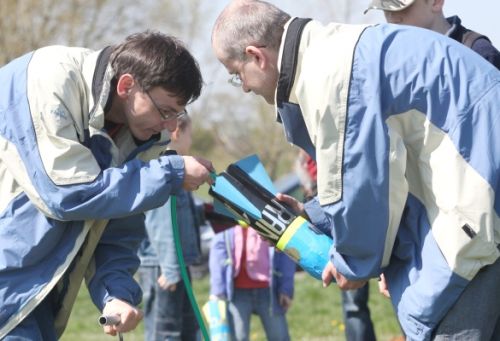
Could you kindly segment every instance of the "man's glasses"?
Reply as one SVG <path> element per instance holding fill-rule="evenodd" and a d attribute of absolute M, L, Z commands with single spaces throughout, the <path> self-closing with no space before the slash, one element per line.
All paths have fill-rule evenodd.
<path fill-rule="evenodd" d="M 232 75 L 231 76 L 228 80 L 229 81 L 227 82 L 236 87 L 241 87 L 243 84 L 243 82 L 241 78 L 239 73 L 237 73 Z M 260 45 L 255 47 L 259 48 L 265 48 L 268 46 L 264 45 Z M 245 61 L 244 64 L 248 61 Z"/>
<path fill-rule="evenodd" d="M 227 82 L 236 87 L 241 87 L 243 83 L 243 82 L 239 74 L 234 74 L 227 80 L 229 81 Z"/>
<path fill-rule="evenodd" d="M 149 98 L 153 105 L 156 109 L 164 121 L 175 120 L 187 114 L 187 113 L 186 109 L 183 110 L 177 113 L 170 111 L 168 112 L 159 108 L 159 107 L 156 103 L 151 96 L 148 91 L 144 91 L 144 92 Z"/>

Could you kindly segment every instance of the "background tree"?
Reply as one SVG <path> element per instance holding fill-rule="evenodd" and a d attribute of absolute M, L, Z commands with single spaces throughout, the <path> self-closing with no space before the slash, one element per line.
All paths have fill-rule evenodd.
<path fill-rule="evenodd" d="M 273 178 L 292 170 L 291 166 L 297 152 L 294 148 L 290 148 L 284 137 L 281 126 L 275 122 L 274 109 L 255 96 L 245 96 L 240 90 L 228 85 L 228 73 L 212 54 L 210 43 L 211 28 L 216 17 L 229 0 L 189 0 L 181 1 L 163 0 L 157 1 L 105 0 L 0 0 L 0 66 L 23 54 L 39 47 L 54 44 L 81 46 L 98 49 L 121 40 L 131 33 L 148 29 L 155 29 L 177 37 L 184 41 L 200 64 L 205 82 L 202 94 L 188 109 L 193 118 L 194 136 L 193 153 L 214 160 L 217 171 L 224 170 L 229 163 L 253 153 L 257 153 Z M 288 12 L 305 17 L 313 17 L 321 21 L 360 22 L 368 17 L 363 17 L 362 12 L 367 1 L 361 0 L 313 0 L 306 2 L 291 0 L 269 0 Z"/>
<path fill-rule="evenodd" d="M 58 44 L 81 46 L 96 48 L 104 42 L 110 42 L 115 35 L 127 25 L 136 24 L 137 18 L 134 14 L 133 8 L 140 7 L 131 0 L 114 1 L 106 0 L 0 0 L 0 32 L 0 65 L 4 64 L 13 59 L 36 48 L 47 45 Z M 110 26 L 110 20 L 117 19 Z"/>

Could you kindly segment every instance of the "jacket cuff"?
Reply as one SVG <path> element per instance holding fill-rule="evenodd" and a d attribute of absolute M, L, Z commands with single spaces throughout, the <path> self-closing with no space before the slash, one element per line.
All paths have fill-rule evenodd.
<path fill-rule="evenodd" d="M 304 209 L 308 216 L 310 221 L 314 226 L 322 231 L 325 235 L 331 236 L 331 227 L 327 217 L 317 198 L 317 196 L 304 204 Z"/>
<path fill-rule="evenodd" d="M 184 160 L 182 156 L 178 155 L 170 155 L 161 157 L 165 160 L 169 162 L 162 165 L 169 168 L 172 187 L 173 191 L 177 192 L 180 188 L 181 190 L 184 179 L 185 169 Z"/>

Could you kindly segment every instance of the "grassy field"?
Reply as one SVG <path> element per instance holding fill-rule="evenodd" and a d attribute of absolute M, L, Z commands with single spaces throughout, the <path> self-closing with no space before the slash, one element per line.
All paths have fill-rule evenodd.
<path fill-rule="evenodd" d="M 344 340 L 344 328 L 340 303 L 341 299 L 339 289 L 334 286 L 322 288 L 321 283 L 301 271 L 296 275 L 295 286 L 295 295 L 293 305 L 288 314 L 288 319 L 292 340 L 316 341 L 337 340 Z M 78 341 L 83 340 L 108 341 L 119 339 L 104 334 L 97 322 L 99 313 L 90 301 L 86 288 L 82 287 L 65 333 L 61 340 L 66 341 Z M 389 300 L 379 295 L 376 281 L 371 281 L 370 286 L 370 307 L 378 341 L 388 341 L 401 333 L 391 306 Z M 193 285 L 196 297 L 200 305 L 208 299 L 208 276 L 194 280 Z M 265 340 L 265 335 L 260 325 L 260 321 L 255 316 L 251 323 L 251 340 Z M 136 341 L 143 340 L 143 323 L 134 331 L 123 335 L 125 341 Z"/>

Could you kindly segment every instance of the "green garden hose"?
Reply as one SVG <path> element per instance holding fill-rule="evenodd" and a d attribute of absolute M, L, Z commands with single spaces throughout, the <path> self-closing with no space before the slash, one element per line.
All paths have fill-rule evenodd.
<path fill-rule="evenodd" d="M 172 195 L 171 197 L 171 216 L 173 232 L 175 246 L 179 264 L 182 279 L 184 283 L 189 299 L 202 333 L 205 341 L 210 341 L 210 337 L 205 325 L 205 324 L 198 305 L 195 299 L 191 284 L 189 278 L 183 255 L 181 244 L 177 219 L 176 201 L 176 197 Z"/>

